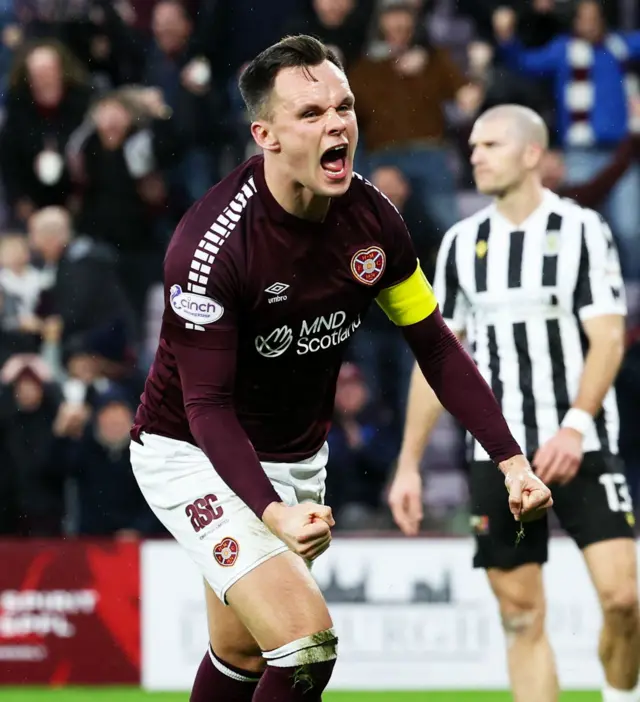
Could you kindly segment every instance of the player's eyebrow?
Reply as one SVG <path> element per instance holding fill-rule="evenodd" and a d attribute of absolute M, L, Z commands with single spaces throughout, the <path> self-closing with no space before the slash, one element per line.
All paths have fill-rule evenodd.
<path fill-rule="evenodd" d="M 471 148 L 473 148 L 480 145 L 489 146 L 499 145 L 501 142 L 496 139 L 485 139 L 483 140 L 477 140 L 469 141 L 468 143 Z"/>
<path fill-rule="evenodd" d="M 315 103 L 303 103 L 296 111 L 299 116 L 304 116 L 308 111 L 317 112 L 323 112 L 325 108 L 321 108 L 319 104 Z"/>
<path fill-rule="evenodd" d="M 301 117 L 310 111 L 321 112 L 325 112 L 327 108 L 321 106 L 317 103 L 305 103 L 296 110 L 297 114 Z M 352 107 L 355 102 L 355 98 L 352 93 L 348 93 L 337 103 L 338 106 L 345 105 Z"/>

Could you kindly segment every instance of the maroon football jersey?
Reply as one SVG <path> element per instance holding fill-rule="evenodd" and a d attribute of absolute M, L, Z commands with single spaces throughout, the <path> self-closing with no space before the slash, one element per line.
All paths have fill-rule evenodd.
<path fill-rule="evenodd" d="M 281 208 L 266 186 L 263 157 L 254 157 L 226 177 L 189 210 L 176 230 L 167 252 L 164 267 L 165 309 L 159 345 L 135 422 L 141 430 L 195 443 L 186 417 L 180 375 L 172 350 L 174 342 L 215 350 L 235 350 L 237 360 L 233 403 L 240 422 L 261 460 L 293 462 L 316 454 L 326 439 L 332 414 L 337 376 L 345 347 L 362 322 L 363 315 L 380 290 L 402 281 L 414 272 L 418 261 L 403 220 L 388 199 L 361 177 L 355 176 L 347 194 L 332 201 L 325 222 L 316 223 L 294 217 Z"/>

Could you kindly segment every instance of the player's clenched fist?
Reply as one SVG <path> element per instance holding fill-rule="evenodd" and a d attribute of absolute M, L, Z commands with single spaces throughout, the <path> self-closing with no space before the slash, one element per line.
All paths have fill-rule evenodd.
<path fill-rule="evenodd" d="M 331 540 L 331 529 L 335 524 L 330 507 L 313 503 L 304 503 L 291 506 L 274 502 L 267 507 L 263 515 L 263 521 L 270 530 L 277 536 L 293 551 L 309 562 L 314 560 L 329 547 Z"/>
<path fill-rule="evenodd" d="M 516 520 L 524 522 L 531 521 L 541 517 L 554 503 L 549 489 L 533 472 L 528 462 L 524 457 L 520 456 L 506 462 L 503 471 L 505 475 L 505 484 L 509 493 L 509 507 Z"/>

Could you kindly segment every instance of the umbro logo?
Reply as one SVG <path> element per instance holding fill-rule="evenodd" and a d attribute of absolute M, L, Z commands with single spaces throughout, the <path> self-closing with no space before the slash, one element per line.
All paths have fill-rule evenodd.
<path fill-rule="evenodd" d="M 265 290 L 266 293 L 273 295 L 279 295 L 291 286 L 279 282 L 275 282 L 267 288 Z"/>
<path fill-rule="evenodd" d="M 290 286 L 286 284 L 280 282 L 276 282 L 271 285 L 265 289 L 265 292 L 274 297 L 268 298 L 268 303 L 270 304 L 287 300 L 287 295 L 282 295 Z"/>

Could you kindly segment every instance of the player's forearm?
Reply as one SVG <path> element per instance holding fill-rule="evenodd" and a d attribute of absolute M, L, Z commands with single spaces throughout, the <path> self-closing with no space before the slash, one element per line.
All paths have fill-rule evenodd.
<path fill-rule="evenodd" d="M 597 414 L 607 393 L 615 380 L 620 368 L 624 354 L 623 331 L 618 334 L 612 334 L 608 337 L 591 339 L 589 351 L 586 356 L 580 381 L 578 393 L 572 407 L 587 413 L 592 417 Z"/>
<path fill-rule="evenodd" d="M 413 370 L 408 398 L 403 439 L 398 464 L 398 472 L 414 470 L 421 460 L 430 435 L 442 412 L 443 408 L 435 393 L 426 380 L 420 366 L 416 364 Z"/>
<path fill-rule="evenodd" d="M 210 461 L 218 474 L 233 492 L 261 519 L 268 505 L 281 500 L 264 471 L 250 442 L 239 422 L 233 409 L 209 405 L 196 404 L 186 407 L 191 431 L 198 445 Z"/>
<path fill-rule="evenodd" d="M 191 432 L 198 446 L 205 454 L 218 474 L 233 492 L 261 519 L 266 507 L 273 502 L 280 502 L 280 498 L 265 473 L 253 447 L 239 421 L 234 409 L 232 393 L 235 374 L 236 349 L 207 349 L 173 343 L 172 348 L 177 360 L 184 400 L 185 409 Z"/>
<path fill-rule="evenodd" d="M 500 463 L 523 453 L 510 432 L 499 406 L 490 388 L 480 374 L 472 360 L 443 320 L 437 308 L 430 316 L 419 323 L 401 328 L 426 379 L 441 403 L 480 443 L 495 463 Z"/>
<path fill-rule="evenodd" d="M 618 147 L 610 163 L 590 180 L 583 183 L 571 184 L 560 187 L 557 192 L 562 197 L 573 199 L 582 207 L 597 208 L 608 195 L 616 184 L 629 168 L 634 154 L 634 143 L 631 138 L 627 138 Z"/>

